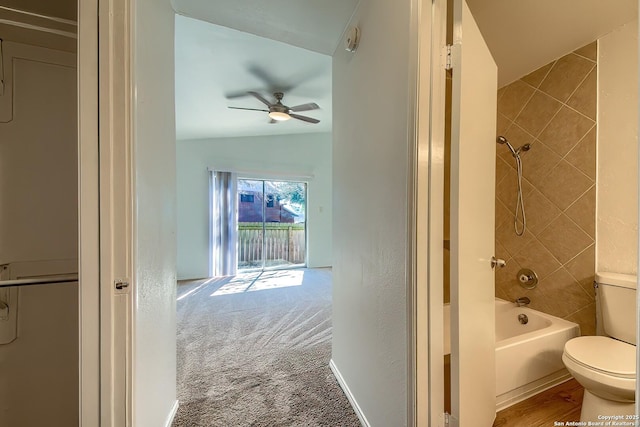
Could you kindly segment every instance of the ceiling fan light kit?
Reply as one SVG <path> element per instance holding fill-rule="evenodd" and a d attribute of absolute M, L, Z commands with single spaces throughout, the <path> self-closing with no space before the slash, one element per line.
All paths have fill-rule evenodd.
<path fill-rule="evenodd" d="M 291 115 L 290 117 L 288 113 L 276 111 L 272 111 L 268 113 L 268 116 L 272 119 L 278 121 L 285 121 L 291 119 Z"/>
<path fill-rule="evenodd" d="M 274 123 L 280 121 L 286 121 L 292 118 L 314 124 L 321 122 L 317 119 L 296 114 L 292 112 L 307 111 L 321 108 L 317 104 L 313 103 L 302 104 L 293 107 L 289 107 L 281 103 L 284 94 L 281 92 L 276 92 L 273 94 L 276 101 L 273 103 L 270 102 L 257 92 L 249 91 L 247 93 L 253 96 L 268 107 L 268 110 L 251 108 L 233 107 L 227 107 L 231 109 L 235 109 L 267 112 L 270 119 L 271 119 L 270 123 Z"/>

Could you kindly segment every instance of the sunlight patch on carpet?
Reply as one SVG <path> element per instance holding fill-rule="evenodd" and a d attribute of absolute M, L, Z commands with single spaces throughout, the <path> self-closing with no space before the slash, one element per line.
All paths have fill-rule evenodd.
<path fill-rule="evenodd" d="M 214 292 L 211 296 L 220 296 L 247 292 L 262 291 L 303 285 L 304 274 L 304 270 L 282 270 L 280 271 L 266 271 L 258 273 L 247 273 L 238 275 Z"/>

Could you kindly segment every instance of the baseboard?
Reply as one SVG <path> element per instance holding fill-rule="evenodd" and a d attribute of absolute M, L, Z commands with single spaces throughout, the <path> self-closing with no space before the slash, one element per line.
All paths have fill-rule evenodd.
<path fill-rule="evenodd" d="M 165 427 L 171 427 L 178 410 L 179 404 L 178 400 L 176 400 L 169 414 L 165 423 Z"/>
<path fill-rule="evenodd" d="M 370 427 L 370 424 L 367 420 L 364 414 L 358 404 L 341 374 L 339 370 L 332 359 L 331 359 L 329 364 L 330 368 L 334 375 L 337 381 L 355 412 L 361 423 L 363 427 Z"/>
<path fill-rule="evenodd" d="M 560 370 L 516 389 L 505 393 L 497 397 L 496 413 L 500 411 L 540 393 L 567 381 L 572 378 L 568 371 L 564 368 Z"/>

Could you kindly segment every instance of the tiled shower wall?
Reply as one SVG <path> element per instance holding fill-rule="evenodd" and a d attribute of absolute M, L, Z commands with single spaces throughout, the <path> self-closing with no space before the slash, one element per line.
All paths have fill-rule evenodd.
<path fill-rule="evenodd" d="M 594 42 L 544 66 L 498 91 L 498 108 L 497 133 L 506 137 L 515 148 L 531 143 L 531 150 L 522 153 L 523 177 L 522 181 L 527 227 L 524 236 L 517 236 L 514 231 L 514 213 L 516 206 L 517 177 L 515 160 L 506 146 L 497 145 L 496 182 L 496 252 L 498 257 L 507 260 L 507 266 L 496 271 L 496 296 L 508 300 L 523 296 L 530 297 L 532 308 L 570 320 L 580 324 L 583 335 L 595 335 L 595 305 L 593 285 L 594 272 L 596 140 L 597 58 L 597 46 Z M 539 282 L 535 289 L 527 290 L 520 286 L 516 276 L 520 268 L 530 268 L 538 274 Z"/>

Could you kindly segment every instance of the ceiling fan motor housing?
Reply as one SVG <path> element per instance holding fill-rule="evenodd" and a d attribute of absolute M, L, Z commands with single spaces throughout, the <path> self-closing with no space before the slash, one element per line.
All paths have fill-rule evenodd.
<path fill-rule="evenodd" d="M 293 112 L 315 110 L 320 107 L 314 103 L 309 103 L 290 107 L 283 105 L 281 101 L 284 96 L 284 92 L 276 92 L 273 94 L 276 101 L 275 103 L 271 103 L 258 93 L 250 90 L 248 93 L 256 98 L 268 107 L 268 110 L 257 110 L 260 111 L 267 111 L 269 116 L 272 120 L 271 123 L 275 123 L 277 121 L 285 121 L 293 118 L 315 124 L 320 122 L 319 120 L 309 117 L 293 113 Z M 251 110 L 255 110 L 257 109 L 248 108 L 230 107 L 228 108 Z"/>

